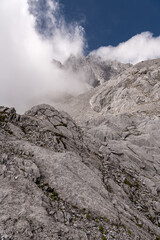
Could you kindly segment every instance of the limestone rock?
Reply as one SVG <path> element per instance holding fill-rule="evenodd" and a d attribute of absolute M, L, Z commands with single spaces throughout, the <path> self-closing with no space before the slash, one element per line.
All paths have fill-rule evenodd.
<path fill-rule="evenodd" d="M 10 240 L 51 239 L 59 240 L 72 239 L 81 239 L 134 240 L 138 239 L 147 240 L 158 240 L 160 236 L 160 109 L 159 101 L 160 82 L 160 59 L 138 63 L 134 66 L 120 67 L 120 72 L 112 75 L 107 75 L 108 67 L 99 60 L 90 58 L 83 60 L 77 65 L 74 61 L 76 70 L 81 65 L 90 69 L 94 74 L 91 79 L 101 82 L 100 86 L 83 95 L 72 98 L 57 107 L 67 112 L 60 111 L 51 106 L 43 104 L 34 107 L 22 115 L 17 114 L 15 108 L 0 107 L 0 239 Z M 113 70 L 114 63 L 109 71 Z"/>
<path fill-rule="evenodd" d="M 160 93 L 159 89 L 160 85 L 160 61 L 156 60 L 158 61 L 153 61 L 153 65 L 146 63 L 147 67 L 140 68 L 141 65 L 136 65 L 129 68 L 121 74 L 114 78 L 108 81 L 101 85 L 95 95 L 91 98 L 90 103 L 94 111 L 101 112 L 105 112 L 113 114 L 119 114 L 127 112 L 131 112 L 140 110 L 141 111 L 159 111 L 160 105 Z"/>

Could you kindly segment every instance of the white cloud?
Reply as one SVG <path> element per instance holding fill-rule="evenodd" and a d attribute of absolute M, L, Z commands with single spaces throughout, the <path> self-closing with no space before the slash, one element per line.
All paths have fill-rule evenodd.
<path fill-rule="evenodd" d="M 83 54 L 84 40 L 82 27 L 69 25 L 69 31 L 65 26 L 65 22 L 62 21 L 57 27 L 56 23 L 56 19 L 53 14 L 51 22 L 54 26 L 54 32 L 52 37 L 48 39 L 44 38 L 37 34 L 34 26 L 35 24 L 35 17 L 28 12 L 28 5 L 27 0 L 0 0 L 0 79 L 0 105 L 11 106 L 15 107 L 19 111 L 23 111 L 32 105 L 48 101 L 56 95 L 57 96 L 65 92 L 70 93 L 79 93 L 85 91 L 84 83 L 79 81 L 79 77 L 71 73 L 59 69 L 51 63 L 53 58 L 64 62 L 71 54 L 76 55 Z M 48 0 L 49 2 L 48 15 L 53 10 L 56 12 L 58 2 Z"/>
<path fill-rule="evenodd" d="M 158 37 L 153 37 L 152 33 L 148 32 L 144 32 L 136 35 L 127 41 L 119 44 L 118 46 L 114 47 L 113 46 L 101 47 L 98 49 L 90 53 L 100 57 L 105 60 L 116 60 L 123 63 L 132 63 L 134 64 L 141 61 L 146 60 L 152 59 L 160 57 L 160 36 Z"/>

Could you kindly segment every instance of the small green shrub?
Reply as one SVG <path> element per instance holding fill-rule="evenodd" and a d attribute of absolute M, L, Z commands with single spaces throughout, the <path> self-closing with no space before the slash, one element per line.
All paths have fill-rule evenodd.
<path fill-rule="evenodd" d="M 106 240 L 108 239 L 104 236 L 102 236 L 102 240 Z"/>
<path fill-rule="evenodd" d="M 71 206 L 75 209 L 79 208 L 75 205 Z"/>
<path fill-rule="evenodd" d="M 159 237 L 156 233 L 155 237 L 156 235 L 156 239 L 154 240 L 160 240 L 160 235 Z"/>
<path fill-rule="evenodd" d="M 6 117 L 6 115 L 0 114 L 0 121 L 3 122 L 5 121 Z"/>
<path fill-rule="evenodd" d="M 109 219 L 107 217 L 106 222 L 109 223 Z"/>
<path fill-rule="evenodd" d="M 104 230 L 102 225 L 99 226 L 99 231 L 103 233 Z"/>
<path fill-rule="evenodd" d="M 124 181 L 124 184 L 129 185 L 127 186 L 132 187 L 132 185 L 126 178 Z"/>
<path fill-rule="evenodd" d="M 86 215 L 87 220 L 91 220 L 91 215 L 87 214 Z"/>
<path fill-rule="evenodd" d="M 139 223 L 136 225 L 142 228 L 143 226 L 143 224 L 141 223 Z"/>

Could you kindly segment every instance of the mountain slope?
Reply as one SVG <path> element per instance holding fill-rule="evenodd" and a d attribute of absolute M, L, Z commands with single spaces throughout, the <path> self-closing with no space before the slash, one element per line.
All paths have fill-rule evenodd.
<path fill-rule="evenodd" d="M 89 92 L 74 98 L 70 98 L 55 105 L 59 111 L 47 104 L 36 106 L 22 115 L 17 114 L 14 108 L 0 107 L 0 189 L 0 239 L 7 239 L 89 239 L 108 239 L 127 240 L 140 239 L 145 240 L 160 239 L 160 107 L 159 103 L 160 69 L 160 59 L 140 63 L 134 66 L 129 66 L 122 72 L 116 76 L 111 77 Z M 64 110 L 69 113 L 72 117 L 61 111 Z"/>

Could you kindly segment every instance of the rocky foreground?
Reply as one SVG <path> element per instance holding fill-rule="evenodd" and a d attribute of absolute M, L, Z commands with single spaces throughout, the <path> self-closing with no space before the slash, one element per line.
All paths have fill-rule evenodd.
<path fill-rule="evenodd" d="M 99 84 L 89 92 L 76 98 L 71 98 L 56 106 L 60 111 L 48 105 L 42 105 L 36 106 L 22 115 L 17 114 L 14 108 L 0 107 L 0 239 L 7 240 L 27 240 L 31 239 L 38 240 L 64 240 L 95 240 L 110 240 L 114 239 L 121 240 L 160 240 L 160 59 L 140 63 L 133 66 L 128 65 L 124 70 Z M 69 115 L 61 110 L 67 111 Z"/>

